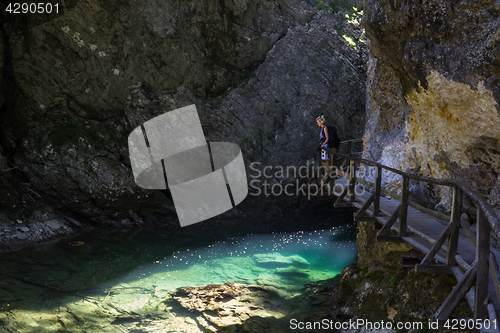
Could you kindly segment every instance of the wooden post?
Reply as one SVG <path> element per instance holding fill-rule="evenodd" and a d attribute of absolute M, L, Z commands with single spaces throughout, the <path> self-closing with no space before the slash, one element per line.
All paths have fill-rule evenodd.
<path fill-rule="evenodd" d="M 381 181 L 382 169 L 379 164 L 376 168 L 375 189 L 375 196 L 374 201 L 373 216 L 376 217 L 378 216 L 380 208 L 381 185 Z"/>
<path fill-rule="evenodd" d="M 488 319 L 488 310 L 487 312 L 488 298 L 489 272 L 490 244 L 490 226 L 484 215 L 480 207 L 476 206 L 477 210 L 477 220 L 476 225 L 477 229 L 476 246 L 476 260 L 478 263 L 478 269 L 477 273 L 474 303 L 475 317 L 477 319 Z"/>
<path fill-rule="evenodd" d="M 350 173 L 349 190 L 350 202 L 354 202 L 355 200 L 355 171 L 356 173 L 355 166 L 355 162 L 354 160 L 350 160 Z"/>
<path fill-rule="evenodd" d="M 463 197 L 463 193 L 461 189 L 455 185 L 453 193 L 453 203 L 451 217 L 450 222 L 451 226 L 450 235 L 448 242 L 446 263 L 450 266 L 454 266 L 456 264 L 455 259 L 457 252 L 457 248 L 459 236 L 459 231 L 461 223 L 461 217 Z"/>
<path fill-rule="evenodd" d="M 496 293 L 497 299 L 500 299 L 500 283 L 499 276 L 500 278 L 500 273 L 495 254 L 492 252 L 490 252 L 490 258 L 489 263 L 491 276 L 493 281 L 492 280 L 494 287 Z"/>
<path fill-rule="evenodd" d="M 405 237 L 406 235 L 407 223 L 407 210 L 408 206 L 409 186 L 409 177 L 405 176 L 403 176 L 402 193 L 402 198 L 401 202 L 402 206 L 401 209 L 401 213 L 399 221 L 399 229 L 400 237 Z"/>
<path fill-rule="evenodd" d="M 352 149 L 352 144 L 350 140 L 348 143 L 347 151 L 347 155 L 351 155 Z"/>
<path fill-rule="evenodd" d="M 438 310 L 431 318 L 433 320 L 439 319 L 444 320 L 448 319 L 453 311 L 460 302 L 463 297 L 464 297 L 471 287 L 477 275 L 478 264 L 476 259 L 469 268 L 464 274 L 460 280 Z M 477 288 L 476 291 L 477 294 Z"/>
<path fill-rule="evenodd" d="M 321 176 L 320 172 L 322 164 L 322 160 L 321 158 L 322 152 L 322 148 L 321 148 L 319 149 L 318 150 L 318 162 L 317 173 L 317 177 L 319 180 Z"/>
<path fill-rule="evenodd" d="M 329 186 L 330 186 L 329 190 L 329 194 L 332 194 L 334 189 L 336 176 L 338 175 L 337 164 L 337 159 L 336 155 L 332 154 L 329 155 L 331 155 L 330 164 L 330 170 L 328 171 L 330 176 L 329 179 Z M 332 151 L 336 152 L 339 150 L 336 148 L 332 148 Z M 335 174 L 332 178 L 332 171 L 335 171 Z"/>

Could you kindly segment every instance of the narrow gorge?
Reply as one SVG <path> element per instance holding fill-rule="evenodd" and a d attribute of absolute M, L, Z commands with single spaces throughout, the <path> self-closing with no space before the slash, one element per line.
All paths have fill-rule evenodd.
<path fill-rule="evenodd" d="M 343 140 L 363 138 L 362 157 L 414 175 L 460 181 L 482 196 L 500 215 L 500 1 L 316 0 L 189 0 L 50 0 L 52 11 L 14 14 L 12 4 L 0 4 L 0 253 L 6 254 L 0 275 L 13 280 L 0 286 L 0 332 L 78 331 L 141 332 L 171 329 L 185 332 L 288 330 L 290 319 L 345 321 L 351 319 L 424 321 L 433 314 L 453 288 L 455 280 L 448 275 L 422 275 L 401 267 L 400 258 L 415 252 L 407 245 L 377 242 L 374 223 L 353 223 L 351 210 L 332 211 L 330 198 L 299 195 L 250 195 L 234 209 L 190 229 L 180 228 L 170 190 L 148 190 L 137 186 L 133 176 L 127 139 L 131 131 L 149 120 L 194 103 L 207 141 L 236 143 L 241 149 L 248 180 L 263 180 L 280 186 L 305 184 L 309 179 L 276 173 L 278 169 L 309 167 L 317 159 L 318 137 L 317 116 L 324 115 Z M 409 199 L 427 208 L 449 215 L 453 206 L 450 189 L 412 180 Z M 31 300 L 45 309 L 34 316 L 19 293 L 25 284 L 44 290 Z M 475 231 L 476 209 L 466 198 L 461 220 Z M 382 183 L 384 187 L 401 194 L 401 179 L 384 173 Z M 232 299 L 239 294 L 260 307 L 232 301 L 219 308 L 218 299 Z M 453 313 L 459 317 L 472 316 L 465 303 Z M 266 236 L 275 237 L 264 242 L 273 255 L 259 252 Z M 170 274 L 183 283 L 160 284 Z M 172 268 L 187 263 L 192 271 Z M 335 253 L 335 264 L 324 253 Z M 195 275 L 204 276 L 200 281 L 189 280 Z M 52 255 L 64 268 L 51 263 Z M 240 310 L 239 320 L 229 314 Z M 305 247 L 287 248 L 292 242 Z M 98 272 L 108 264 L 111 271 Z"/>
<path fill-rule="evenodd" d="M 58 15 L 11 15 L 3 10 L 2 51 L 0 93 L 2 123 L 0 161 L 2 194 L 0 215 L 1 249 L 7 250 L 96 227 L 138 226 L 161 221 L 175 225 L 175 210 L 170 197 L 158 191 L 147 191 L 136 186 L 132 177 L 128 152 L 127 137 L 133 129 L 148 120 L 166 112 L 192 104 L 196 105 L 207 141 L 232 141 L 241 147 L 247 167 L 252 162 L 273 166 L 298 166 L 314 156 L 318 140 L 314 120 L 318 114 L 328 115 L 344 139 L 362 137 L 365 121 L 366 42 L 358 25 L 359 9 L 334 14 L 319 12 L 315 1 L 261 2 L 207 0 L 200 2 L 174 2 L 67 1 Z M 280 208 L 271 203 L 265 210 L 259 197 L 249 197 L 238 214 L 256 215 L 264 213 L 277 214 Z M 284 212 L 298 204 L 288 197 L 280 203 Z"/>

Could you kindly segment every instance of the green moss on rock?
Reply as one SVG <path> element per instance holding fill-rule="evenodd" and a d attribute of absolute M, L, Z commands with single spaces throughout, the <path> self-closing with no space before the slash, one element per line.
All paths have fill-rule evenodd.
<path fill-rule="evenodd" d="M 413 250 L 407 245 L 403 243 L 395 243 L 377 242 L 375 239 L 377 231 L 373 223 L 361 222 L 358 224 L 359 232 L 357 239 L 358 249 L 358 256 L 357 263 L 346 267 L 341 274 L 337 304 L 340 310 L 339 317 L 344 318 L 356 317 L 374 321 L 380 320 L 405 321 L 427 321 L 438 309 L 457 283 L 455 279 L 448 275 L 442 274 L 417 273 L 413 268 L 402 268 L 401 258 L 405 255 L 411 255 Z M 472 313 L 464 300 L 453 312 L 452 317 L 471 317 Z"/>

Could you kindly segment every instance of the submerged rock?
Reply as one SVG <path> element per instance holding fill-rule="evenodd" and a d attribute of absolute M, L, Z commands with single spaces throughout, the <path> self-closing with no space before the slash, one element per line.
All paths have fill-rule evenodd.
<path fill-rule="evenodd" d="M 288 267 L 284 268 L 278 268 L 275 270 L 275 274 L 283 276 L 289 278 L 308 278 L 309 274 L 306 272 L 302 270 L 298 269 L 294 267 Z"/>
<path fill-rule="evenodd" d="M 253 257 L 255 261 L 258 266 L 267 267 L 286 267 L 290 266 L 299 267 L 307 267 L 310 265 L 308 261 L 299 255 L 285 256 L 278 252 L 271 252 L 273 253 L 255 254 Z"/>
<path fill-rule="evenodd" d="M 257 277 L 256 282 L 260 285 L 271 286 L 276 288 L 279 290 L 284 290 L 297 289 L 290 286 L 285 284 L 284 283 L 283 279 L 278 276 L 279 275 L 266 273 L 265 274 L 261 274 Z"/>
<path fill-rule="evenodd" d="M 230 284 L 225 284 L 223 285 L 210 285 L 203 287 L 191 287 L 181 288 L 173 293 L 173 297 L 185 308 L 192 311 L 202 312 L 205 318 L 218 328 L 233 325 L 240 325 L 245 321 L 253 317 L 268 318 L 280 318 L 284 316 L 288 309 L 285 301 L 273 287 Z"/>
<path fill-rule="evenodd" d="M 173 298 L 184 308 L 192 312 L 196 322 L 207 330 L 213 332 L 285 332 L 290 330 L 291 320 L 317 322 L 324 320 L 337 322 L 335 303 L 336 291 L 334 286 L 338 283 L 338 277 L 326 280 L 306 284 L 301 294 L 296 296 L 288 295 L 272 287 L 233 284 L 215 285 L 210 285 L 202 287 L 195 287 L 181 288 L 172 293 Z"/>

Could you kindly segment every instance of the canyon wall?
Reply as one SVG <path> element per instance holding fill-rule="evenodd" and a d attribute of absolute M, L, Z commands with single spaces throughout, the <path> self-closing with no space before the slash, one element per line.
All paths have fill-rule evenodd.
<path fill-rule="evenodd" d="M 241 147 L 247 168 L 253 162 L 274 166 L 303 165 L 315 155 L 319 131 L 314 118 L 324 113 L 331 124 L 337 126 L 343 139 L 361 137 L 364 129 L 366 43 L 358 24 L 360 13 L 349 8 L 331 7 L 319 11 L 313 0 L 248 1 L 244 0 L 165 1 L 70 0 L 60 3 L 59 13 L 15 15 L 3 11 L 0 39 L 0 96 L 0 250 L 6 250 L 92 227 L 132 227 L 154 222 L 177 224 L 175 209 L 168 191 L 151 191 L 138 188 L 133 180 L 128 153 L 127 138 L 132 129 L 157 115 L 195 103 L 207 140 L 234 142 Z M 263 196 L 248 198 L 230 214 L 246 216 L 254 214 L 288 212 L 306 198 L 282 196 L 268 199 Z M 269 179 L 275 183 L 289 180 Z"/>
<path fill-rule="evenodd" d="M 369 53 L 367 84 L 367 122 L 364 137 L 364 157 L 403 171 L 428 177 L 454 179 L 482 195 L 500 213 L 500 107 L 498 103 L 500 96 L 500 1 L 433 1 L 367 0 L 365 4 L 363 26 L 366 30 Z M 378 320 L 425 322 L 436 312 L 456 284 L 454 279 L 444 274 L 423 274 L 401 266 L 402 256 L 424 257 L 406 244 L 376 242 L 377 231 L 373 223 L 358 222 L 359 232 L 357 238 L 358 254 L 357 263 L 344 269 L 339 286 L 340 315 L 346 318 L 357 317 Z M 451 211 L 451 189 L 417 182 L 410 182 L 410 199 L 431 208 L 446 212 Z M 401 178 L 384 170 L 383 185 L 395 191 L 401 191 Z M 466 317 L 471 315 L 466 302 L 461 302 L 452 317 Z M 464 202 L 466 215 L 461 217 L 470 223 L 474 216 L 474 210 L 467 198 Z"/>
<path fill-rule="evenodd" d="M 365 4 L 364 26 L 368 39 L 370 54 L 367 85 L 367 126 L 364 136 L 365 149 L 364 156 L 401 170 L 436 178 L 451 178 L 460 181 L 489 200 L 500 212 L 500 114 L 500 107 L 498 103 L 500 96 L 500 1 L 458 1 L 448 2 L 428 0 L 409 1 L 395 0 L 367 0 Z M 430 186 L 413 182 L 410 191 L 412 199 L 432 208 L 447 212 L 451 209 L 451 189 Z M 384 184 L 396 190 L 400 189 L 401 179 L 384 172 Z M 467 211 L 471 214 L 470 203 L 466 200 L 465 204 Z"/>

